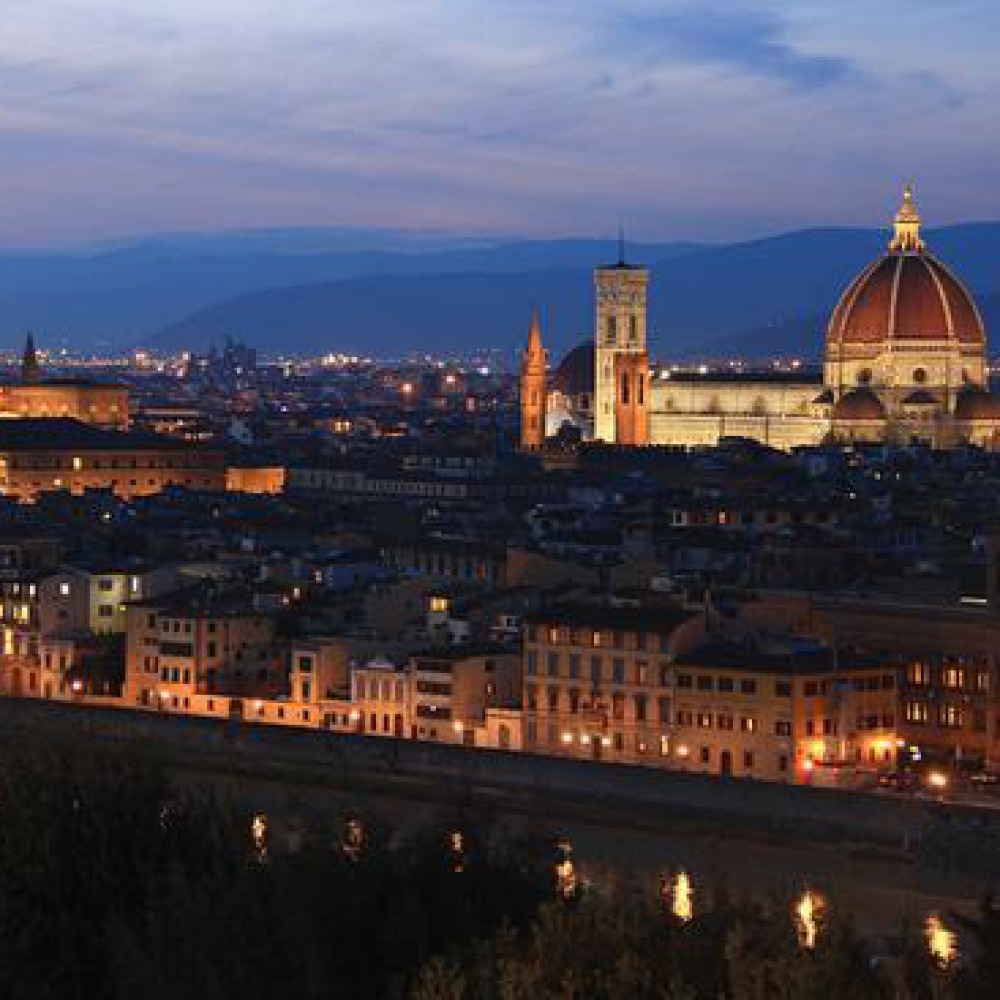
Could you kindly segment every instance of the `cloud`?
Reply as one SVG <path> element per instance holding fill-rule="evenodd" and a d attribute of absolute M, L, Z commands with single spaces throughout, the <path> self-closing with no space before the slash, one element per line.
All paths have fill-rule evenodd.
<path fill-rule="evenodd" d="M 336 0 L 176 0 L 160 6 L 128 0 L 7 0 L 0 42 L 0 169 L 6 196 L 0 199 L 0 241 L 69 239 L 76 233 L 194 225 L 371 222 L 555 232 L 611 231 L 620 215 L 640 220 L 638 235 L 720 237 L 797 224 L 873 221 L 900 177 L 915 173 L 942 192 L 942 216 L 988 211 L 993 193 L 982 166 L 1000 153 L 993 108 L 1000 80 L 988 39 L 1000 16 L 985 0 L 962 0 L 926 11 L 902 0 L 810 0 L 696 4 L 686 0 Z"/>
<path fill-rule="evenodd" d="M 851 79 L 860 79 L 866 76 L 851 57 L 814 54 L 797 47 L 786 39 L 786 25 L 777 15 L 766 11 L 730 6 L 726 8 L 700 4 L 639 14 L 622 22 L 621 33 L 627 44 L 640 47 L 646 51 L 661 52 L 664 58 L 679 58 L 698 63 L 705 62 L 730 68 L 738 73 L 775 80 L 790 86 L 805 87 L 825 87 Z"/>

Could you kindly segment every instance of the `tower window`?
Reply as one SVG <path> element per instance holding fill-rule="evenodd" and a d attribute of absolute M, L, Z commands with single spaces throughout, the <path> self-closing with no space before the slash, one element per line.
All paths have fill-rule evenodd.
<path fill-rule="evenodd" d="M 916 368 L 913 373 L 913 379 L 916 384 L 924 384 L 927 379 L 927 372 L 922 368 Z"/>
<path fill-rule="evenodd" d="M 644 376 L 640 373 L 637 380 L 637 397 L 639 406 L 644 406 Z"/>
<path fill-rule="evenodd" d="M 635 342 L 638 340 L 638 323 L 636 314 L 630 315 L 629 331 L 630 341 Z"/>
<path fill-rule="evenodd" d="M 607 337 L 609 341 L 613 343 L 616 338 L 617 329 L 616 324 L 616 317 L 612 316 L 607 316 Z"/>
<path fill-rule="evenodd" d="M 622 404 L 628 405 L 629 401 L 629 383 L 627 374 L 622 374 L 621 391 Z"/>

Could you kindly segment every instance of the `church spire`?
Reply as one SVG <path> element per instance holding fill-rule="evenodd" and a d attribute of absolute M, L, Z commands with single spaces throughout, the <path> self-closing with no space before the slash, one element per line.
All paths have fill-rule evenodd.
<path fill-rule="evenodd" d="M 27 335 L 22 359 L 21 372 L 22 381 L 26 384 L 33 384 L 40 381 L 41 373 L 34 342 L 33 334 L 29 331 Z"/>
<path fill-rule="evenodd" d="M 914 185 L 911 181 L 904 187 L 903 196 L 903 201 L 894 219 L 894 236 L 889 245 L 890 251 L 896 253 L 918 253 L 924 249 L 924 244 L 920 235 L 921 219 L 913 199 Z"/>
<path fill-rule="evenodd" d="M 528 452 L 540 450 L 544 444 L 546 432 L 546 377 L 547 355 L 542 343 L 541 325 L 538 307 L 533 307 L 527 345 L 522 357 L 520 384 L 520 403 L 521 417 L 520 440 L 521 449 Z"/>

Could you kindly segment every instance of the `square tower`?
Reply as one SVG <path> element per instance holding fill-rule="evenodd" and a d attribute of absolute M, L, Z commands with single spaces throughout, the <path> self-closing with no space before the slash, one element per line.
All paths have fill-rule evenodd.
<path fill-rule="evenodd" d="M 649 274 L 648 269 L 620 262 L 614 265 L 595 269 L 595 298 L 596 302 L 594 432 L 594 439 L 611 443 L 646 444 L 648 435 L 644 428 L 638 425 L 629 428 L 619 427 L 620 397 L 624 397 L 627 406 L 634 406 L 633 400 L 648 398 L 647 305 Z"/>

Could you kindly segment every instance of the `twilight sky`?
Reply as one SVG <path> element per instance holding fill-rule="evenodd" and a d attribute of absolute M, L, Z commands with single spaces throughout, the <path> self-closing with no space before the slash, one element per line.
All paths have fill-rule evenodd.
<path fill-rule="evenodd" d="M 1000 6 L 993 0 L 786 0 L 782 2 L 626 0 L 3 0 L 0 36 L 0 246 L 54 244 L 140 232 L 289 225 L 354 225 L 539 234 L 612 235 L 620 217 L 636 238 L 728 239 L 806 225 L 887 223 L 903 179 L 915 175 L 924 216 L 932 223 L 999 217 L 995 169 L 1000 153 Z"/>

